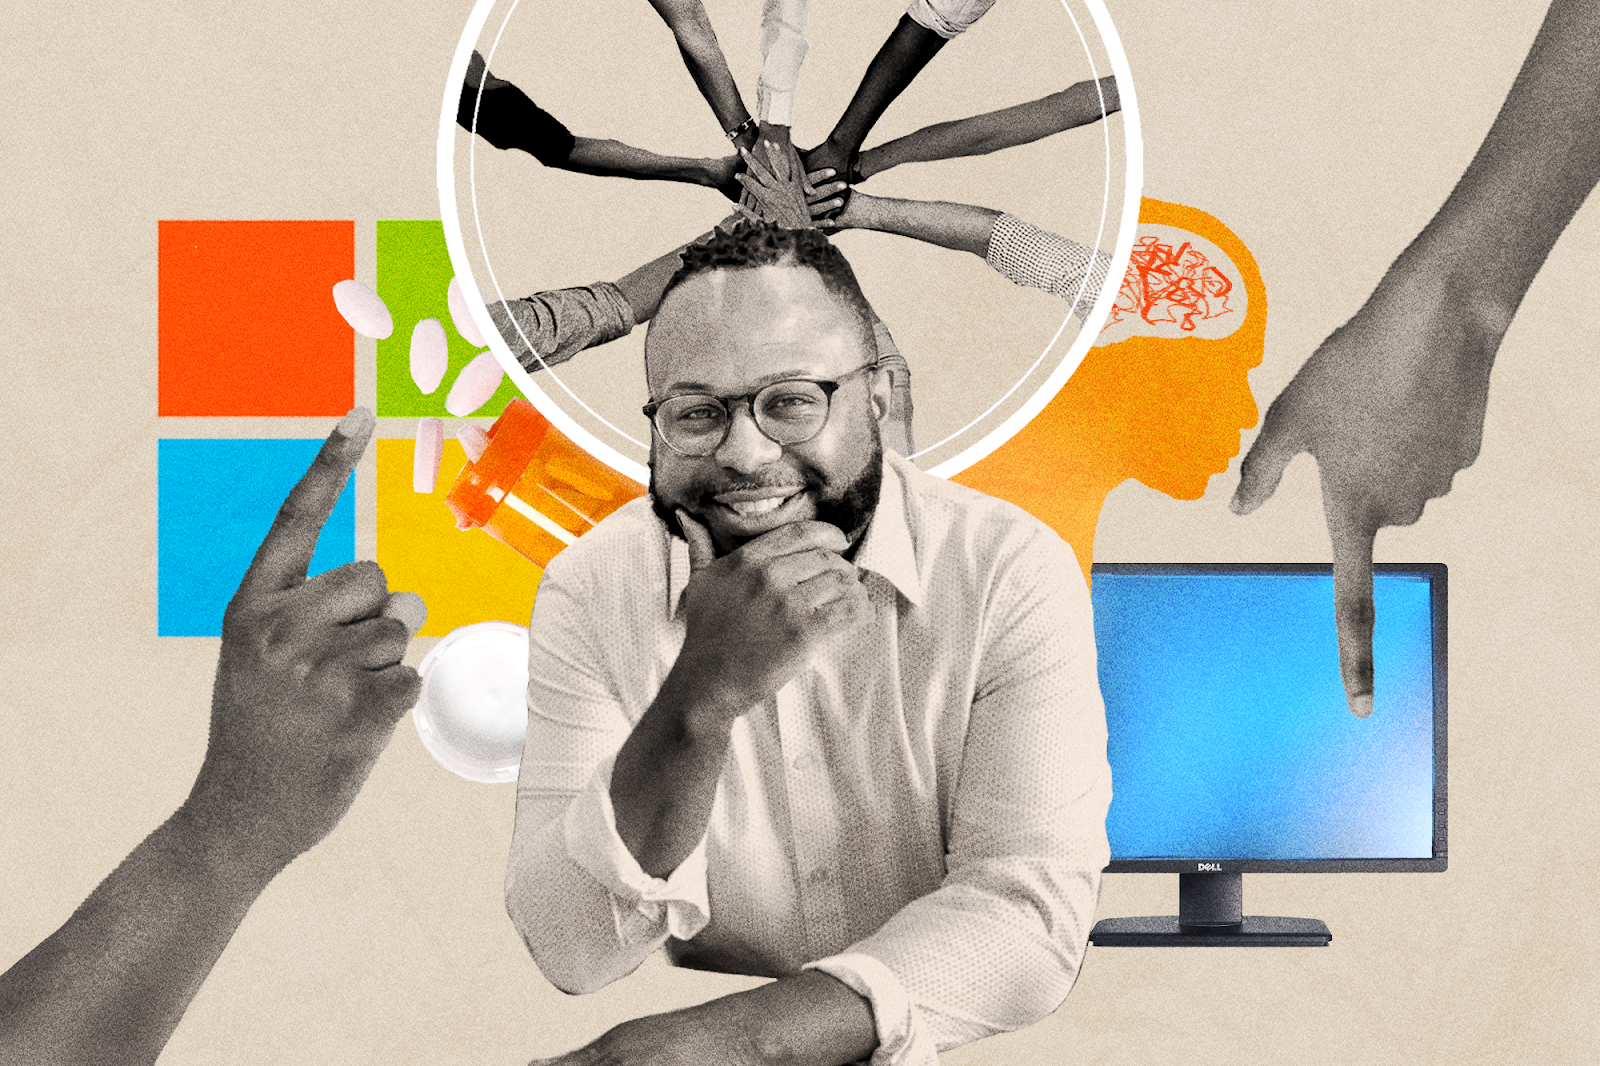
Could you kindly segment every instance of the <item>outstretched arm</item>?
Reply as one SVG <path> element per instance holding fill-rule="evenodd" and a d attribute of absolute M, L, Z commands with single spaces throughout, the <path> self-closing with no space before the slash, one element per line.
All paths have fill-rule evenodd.
<path fill-rule="evenodd" d="M 1372 556 L 1378 528 L 1416 523 L 1428 499 L 1448 494 L 1454 475 L 1478 457 L 1493 359 L 1519 304 L 1558 237 L 1600 177 L 1600 6 L 1589 0 L 1554 0 L 1507 99 L 1476 155 L 1437 215 L 1394 263 L 1358 313 L 1318 348 L 1268 410 L 1261 432 L 1242 464 L 1232 510 L 1249 514 L 1273 494 L 1284 468 L 1297 453 L 1308 450 L 1317 460 L 1333 555 L 1341 672 L 1351 711 L 1361 718 L 1373 712 Z"/>
<path fill-rule="evenodd" d="M 525 151 L 547 166 L 590 175 L 676 181 L 716 188 L 733 200 L 741 190 L 734 180 L 737 158 L 731 155 L 722 159 L 664 156 L 614 140 L 574 136 L 563 124 L 535 104 L 518 86 L 490 74 L 480 53 L 472 53 L 458 106 L 458 125 L 481 136 L 497 149 Z"/>
<path fill-rule="evenodd" d="M 546 291 L 525 298 L 500 301 L 488 305 L 489 314 L 498 331 L 523 367 L 531 373 L 569 360 L 582 351 L 626 336 L 639 324 L 653 317 L 668 282 L 681 264 L 682 245 L 642 266 L 613 282 L 599 282 L 586 286 Z M 723 230 L 743 216 L 736 212 L 717 226 Z M 690 244 L 707 239 L 708 233 Z"/>
<path fill-rule="evenodd" d="M 881 115 L 943 46 L 947 38 L 919 24 L 908 15 L 902 17 L 870 64 L 856 92 L 827 139 L 820 145 L 800 155 L 807 172 L 831 169 L 841 176 L 848 175 L 866 137 Z"/>
<path fill-rule="evenodd" d="M 802 167 L 791 139 L 791 130 L 800 69 L 809 47 L 804 35 L 810 0 L 764 0 L 762 8 L 761 49 L 763 61 L 758 87 L 758 134 L 754 146 L 741 143 L 740 147 L 747 147 L 782 179 L 801 176 Z"/>
<path fill-rule="evenodd" d="M 751 117 L 742 100 L 701 0 L 649 0 L 651 5 L 663 19 L 674 34 L 689 73 L 726 133 L 745 127 L 735 144 L 741 147 L 751 147 L 754 142 L 754 128 L 745 126 Z"/>
<path fill-rule="evenodd" d="M 341 820 L 419 689 L 418 674 L 400 661 L 426 610 L 410 592 L 391 596 L 375 563 L 353 563 L 307 580 L 305 575 L 319 532 L 376 425 L 370 413 L 357 410 L 340 423 L 282 509 L 226 612 L 206 757 L 190 795 L 177 812 L 142 842 L 57 931 L 0 977 L 0 1061 L 53 1064 L 153 1062 L 252 903 L 276 873 L 325 836 Z"/>
<path fill-rule="evenodd" d="M 762 8 L 761 49 L 763 63 L 758 85 L 758 120 L 764 126 L 781 126 L 786 130 L 791 127 L 800 69 L 809 47 L 804 35 L 811 0 L 764 0 Z"/>
<path fill-rule="evenodd" d="M 611 139 L 599 139 L 576 136 L 571 153 L 559 168 L 586 175 L 623 177 L 638 180 L 666 180 L 714 188 L 730 199 L 736 199 L 740 188 L 734 179 L 737 167 L 737 157 L 731 155 L 720 159 L 664 156 Z"/>
<path fill-rule="evenodd" d="M 1041 99 L 963 119 L 931 125 L 861 153 L 852 182 L 857 183 L 901 164 L 980 155 L 1021 145 L 1096 121 L 1121 109 L 1114 77 L 1109 75 L 1096 81 L 1083 81 Z"/>
<path fill-rule="evenodd" d="M 892 233 L 983 257 L 987 251 L 990 235 L 1002 212 L 980 206 L 937 201 L 922 201 L 871 196 L 857 191 L 850 196 L 841 215 L 820 225 L 828 230 L 863 229 Z"/>
<path fill-rule="evenodd" d="M 830 230 L 857 228 L 893 233 L 976 255 L 1014 283 L 1041 289 L 1070 301 L 1080 320 L 1088 315 L 1104 283 L 1110 256 L 995 210 L 973 205 L 876 197 L 856 191 L 846 201 L 840 215 L 820 226 Z M 814 205 L 817 210 L 825 209 L 831 200 Z"/>

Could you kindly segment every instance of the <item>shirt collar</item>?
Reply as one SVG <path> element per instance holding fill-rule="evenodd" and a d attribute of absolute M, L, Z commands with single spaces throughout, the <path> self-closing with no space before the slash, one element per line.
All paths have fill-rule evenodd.
<path fill-rule="evenodd" d="M 880 575 L 913 604 L 921 604 L 924 590 L 907 515 L 905 478 L 897 464 L 906 462 L 897 455 L 886 453 L 883 463 L 883 478 L 879 501 L 856 555 L 856 566 Z M 668 541 L 668 593 L 667 608 L 670 616 L 675 618 L 682 609 L 682 598 L 690 576 L 690 564 L 687 545 L 681 538 L 664 533 Z"/>
<path fill-rule="evenodd" d="M 923 588 L 914 541 L 908 520 L 906 504 L 907 484 L 898 464 L 906 462 L 896 454 L 886 453 L 883 467 L 884 473 L 879 502 L 855 558 L 857 566 L 880 575 L 911 603 L 920 605 L 923 598 Z"/>

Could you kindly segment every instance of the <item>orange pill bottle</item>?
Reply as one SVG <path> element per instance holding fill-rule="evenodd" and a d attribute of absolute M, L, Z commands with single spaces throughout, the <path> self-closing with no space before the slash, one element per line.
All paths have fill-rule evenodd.
<path fill-rule="evenodd" d="M 562 434 L 525 398 L 514 398 L 487 433 L 489 444 L 475 462 L 466 464 L 445 497 L 461 529 L 482 528 L 543 568 L 556 553 L 625 503 L 646 493 L 646 488 L 585 452 Z"/>

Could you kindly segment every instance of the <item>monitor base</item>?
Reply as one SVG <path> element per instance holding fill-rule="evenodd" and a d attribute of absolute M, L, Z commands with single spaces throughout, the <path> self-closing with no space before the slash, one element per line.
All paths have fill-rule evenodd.
<path fill-rule="evenodd" d="M 1177 916 L 1104 918 L 1095 924 L 1089 938 L 1091 944 L 1108 947 L 1178 947 L 1313 947 L 1328 946 L 1332 935 L 1325 923 L 1316 919 L 1263 916 L 1244 916 L 1239 924 L 1213 926 L 1181 925 Z"/>

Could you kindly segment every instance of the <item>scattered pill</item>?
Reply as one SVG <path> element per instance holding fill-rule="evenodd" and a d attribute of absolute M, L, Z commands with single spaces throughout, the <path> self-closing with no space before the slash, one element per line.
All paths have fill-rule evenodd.
<path fill-rule="evenodd" d="M 475 347 L 483 347 L 488 343 L 484 338 L 476 322 L 472 317 L 458 278 L 452 278 L 447 291 L 447 303 L 452 322 L 459 334 Z"/>
<path fill-rule="evenodd" d="M 423 394 L 431 394 L 439 387 L 448 367 L 448 339 L 443 326 L 438 319 L 430 318 L 418 322 L 413 331 L 410 344 L 410 370 L 412 378 Z"/>
<path fill-rule="evenodd" d="M 488 448 L 491 439 L 483 430 L 473 424 L 462 424 L 457 431 L 457 437 L 469 462 L 475 463 Z"/>
<path fill-rule="evenodd" d="M 391 314 L 382 299 L 370 288 L 356 280 L 345 280 L 333 285 L 332 294 L 339 313 L 355 331 L 366 337 L 374 339 L 385 339 L 393 333 L 393 322 Z"/>
<path fill-rule="evenodd" d="M 436 485 L 442 459 L 443 435 L 443 424 L 439 418 L 422 418 L 417 425 L 414 454 L 413 489 L 419 493 L 432 493 Z"/>
<path fill-rule="evenodd" d="M 445 404 L 447 412 L 457 417 L 466 417 L 489 401 L 498 389 L 503 378 L 503 372 L 492 351 L 485 351 L 478 354 L 458 375 L 449 392 Z"/>

